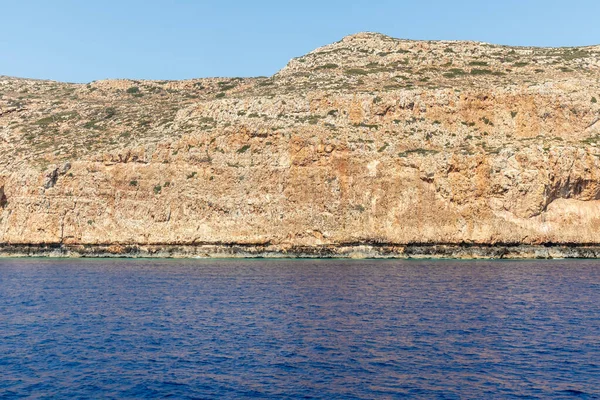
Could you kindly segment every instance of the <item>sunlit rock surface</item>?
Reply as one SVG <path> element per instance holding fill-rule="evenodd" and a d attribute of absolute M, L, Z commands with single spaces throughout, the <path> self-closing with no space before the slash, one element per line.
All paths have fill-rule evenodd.
<path fill-rule="evenodd" d="M 552 256 L 540 249 L 600 245 L 600 46 L 573 48 L 510 47 L 471 42 L 432 42 L 401 40 L 374 33 L 359 33 L 295 59 L 271 78 L 218 78 L 177 81 L 111 80 L 80 84 L 0 77 L 0 240 L 7 254 L 31 254 L 48 247 L 52 254 L 114 254 L 120 255 L 153 254 L 169 256 L 266 255 L 407 256 L 406 248 L 423 249 L 432 246 L 484 246 L 486 256 L 500 256 L 493 251 L 504 246 L 533 246 L 525 256 Z M 478 256 L 469 251 L 451 256 Z"/>

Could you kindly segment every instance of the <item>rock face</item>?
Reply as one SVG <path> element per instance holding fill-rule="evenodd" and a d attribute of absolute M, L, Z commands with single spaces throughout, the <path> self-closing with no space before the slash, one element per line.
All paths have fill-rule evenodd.
<path fill-rule="evenodd" d="M 126 255 L 130 248 L 171 246 L 269 249 L 270 254 L 314 252 L 315 248 L 387 248 L 388 255 L 402 254 L 408 246 L 580 246 L 600 243 L 600 46 L 573 48 L 517 48 L 470 42 L 427 42 L 400 40 L 373 33 L 359 33 L 295 59 L 271 78 L 202 79 L 187 81 L 98 81 L 85 85 L 0 77 L 0 242 L 7 248 L 98 246 L 104 252 Z"/>

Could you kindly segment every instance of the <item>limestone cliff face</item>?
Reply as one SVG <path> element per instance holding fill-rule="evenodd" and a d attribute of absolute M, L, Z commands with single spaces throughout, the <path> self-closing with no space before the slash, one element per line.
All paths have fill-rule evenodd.
<path fill-rule="evenodd" d="M 82 85 L 0 77 L 0 244 L 233 244 L 291 246 L 347 245 L 357 243 L 600 244 L 600 88 L 600 47 L 570 48 L 515 48 L 468 42 L 424 42 L 400 40 L 363 32 L 295 59 L 272 78 L 238 79 L 204 79 L 188 81 L 103 81 Z"/>

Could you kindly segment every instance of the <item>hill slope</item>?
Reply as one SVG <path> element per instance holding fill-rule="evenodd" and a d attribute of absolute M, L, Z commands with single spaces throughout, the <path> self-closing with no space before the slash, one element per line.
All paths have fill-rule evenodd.
<path fill-rule="evenodd" d="M 429 42 L 400 40 L 373 33 L 359 33 L 295 59 L 271 78 L 222 78 L 181 81 L 100 80 L 86 85 L 0 77 L 0 238 L 5 254 L 250 255 L 337 255 L 404 256 L 410 253 L 453 255 L 552 255 L 539 245 L 555 245 L 555 255 L 596 255 L 595 249 L 566 251 L 564 246 L 596 246 L 600 231 L 600 46 L 576 48 L 517 48 L 470 42 Z"/>

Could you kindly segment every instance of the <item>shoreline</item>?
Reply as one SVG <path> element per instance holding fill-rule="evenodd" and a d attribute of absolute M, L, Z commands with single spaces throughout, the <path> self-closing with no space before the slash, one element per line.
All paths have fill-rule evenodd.
<path fill-rule="evenodd" d="M 0 244 L 0 258 L 14 257 L 81 258 L 176 258 L 189 259 L 202 258 L 206 259 L 217 258 L 263 258 L 340 259 L 567 259 L 571 258 L 588 259 L 600 258 L 600 245 L 545 244 L 539 245 L 505 244 L 488 245 L 474 244 L 350 244 L 307 246 L 258 245 L 238 244 L 209 244 L 167 245 L 163 244 L 145 245 L 134 244 L 130 245 L 62 244 Z"/>

